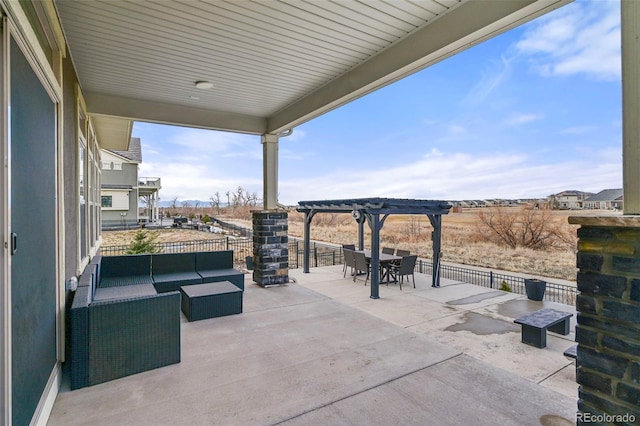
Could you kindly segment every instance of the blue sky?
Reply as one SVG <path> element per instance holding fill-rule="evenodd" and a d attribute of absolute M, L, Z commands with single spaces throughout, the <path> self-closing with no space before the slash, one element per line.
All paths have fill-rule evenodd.
<path fill-rule="evenodd" d="M 597 192 L 606 188 L 622 188 L 622 146 L 619 2 L 604 0 L 578 0 L 573 3 L 293 129 L 293 135 L 279 140 L 279 201 L 290 206 L 302 200 L 377 197 L 432 199 L 535 198 L 570 189 Z M 133 137 L 141 137 L 143 152 L 140 176 L 162 177 L 161 200 L 207 200 L 217 191 L 221 195 L 240 186 L 262 197 L 262 149 L 259 136 L 139 123 L 134 124 Z"/>

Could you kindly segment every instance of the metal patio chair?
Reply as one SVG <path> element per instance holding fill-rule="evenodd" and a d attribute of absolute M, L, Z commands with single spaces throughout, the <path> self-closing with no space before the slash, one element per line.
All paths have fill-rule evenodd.
<path fill-rule="evenodd" d="M 354 250 L 349 249 L 345 248 L 343 251 L 344 262 L 343 273 L 343 277 L 346 277 L 346 272 L 349 267 L 351 270 L 352 275 L 355 274 L 355 263 Z"/>
<path fill-rule="evenodd" d="M 400 289 L 402 290 L 402 284 L 404 276 L 408 276 L 411 275 L 413 280 L 413 286 L 415 289 L 415 279 L 414 272 L 415 266 L 417 259 L 417 255 L 411 255 L 409 256 L 404 256 L 401 261 L 399 265 L 391 265 L 389 273 L 394 276 L 396 280 L 399 284 Z"/>
<path fill-rule="evenodd" d="M 382 253 L 385 254 L 394 255 L 395 253 L 395 249 L 390 247 L 383 247 L 382 249 Z"/>
<path fill-rule="evenodd" d="M 366 259 L 365 253 L 361 252 L 353 252 L 355 261 L 355 273 L 353 276 L 353 280 L 355 283 L 359 271 L 363 271 L 366 272 L 365 285 L 366 286 L 370 273 L 370 266 Z"/>

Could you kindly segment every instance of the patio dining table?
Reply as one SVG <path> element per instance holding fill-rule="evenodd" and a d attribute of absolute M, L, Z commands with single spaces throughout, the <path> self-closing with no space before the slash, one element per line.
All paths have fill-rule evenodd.
<path fill-rule="evenodd" d="M 393 263 L 398 262 L 402 259 L 402 257 L 383 253 L 379 253 L 379 261 L 381 269 L 384 269 L 384 271 L 380 278 L 381 278 L 381 282 L 385 277 L 388 285 L 390 282 L 390 270 L 389 266 Z M 371 250 L 366 249 L 364 250 L 358 250 L 354 251 L 364 253 L 367 262 L 371 262 Z"/>

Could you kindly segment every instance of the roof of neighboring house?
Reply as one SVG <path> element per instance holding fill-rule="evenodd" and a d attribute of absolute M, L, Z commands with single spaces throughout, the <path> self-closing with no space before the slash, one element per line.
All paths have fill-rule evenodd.
<path fill-rule="evenodd" d="M 130 141 L 129 150 L 126 151 L 114 150 L 109 149 L 108 151 L 121 156 L 133 162 L 142 163 L 141 144 L 140 138 L 133 137 Z"/>
<path fill-rule="evenodd" d="M 619 189 L 607 189 L 603 190 L 596 194 L 590 197 L 585 200 L 587 202 L 610 201 L 622 200 L 623 194 L 623 189 L 621 188 Z"/>
<path fill-rule="evenodd" d="M 593 193 L 591 193 L 575 190 L 566 190 L 559 193 L 555 194 L 556 197 L 563 196 L 586 196 L 593 195 Z"/>

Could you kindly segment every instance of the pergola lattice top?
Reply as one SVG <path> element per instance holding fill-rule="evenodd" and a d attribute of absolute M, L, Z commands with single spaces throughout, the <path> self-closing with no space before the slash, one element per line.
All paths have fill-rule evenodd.
<path fill-rule="evenodd" d="M 312 201 L 300 201 L 297 211 L 304 212 L 312 210 L 316 212 L 329 212 L 344 213 L 351 212 L 355 210 L 375 214 L 447 214 L 452 206 L 449 202 L 440 200 L 427 200 L 407 199 L 385 198 L 363 198 L 359 199 L 330 200 Z"/>

